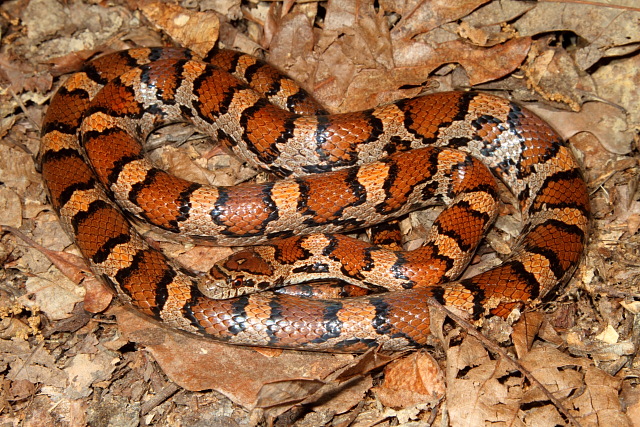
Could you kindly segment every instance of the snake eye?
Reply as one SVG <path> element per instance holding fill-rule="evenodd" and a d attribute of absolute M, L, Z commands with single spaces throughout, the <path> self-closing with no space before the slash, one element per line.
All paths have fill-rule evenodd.
<path fill-rule="evenodd" d="M 232 287 L 236 287 L 235 288 L 243 286 L 244 280 L 243 282 L 243 277 L 240 276 L 233 279 L 231 283 Z"/>

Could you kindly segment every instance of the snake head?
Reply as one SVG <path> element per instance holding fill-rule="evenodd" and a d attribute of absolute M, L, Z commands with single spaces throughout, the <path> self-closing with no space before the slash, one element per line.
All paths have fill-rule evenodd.
<path fill-rule="evenodd" d="M 214 264 L 207 274 L 201 277 L 198 283 L 198 288 L 205 296 L 215 299 L 222 299 L 231 298 L 275 288 L 282 284 L 282 280 L 268 247 L 254 247 L 241 250 Z"/>

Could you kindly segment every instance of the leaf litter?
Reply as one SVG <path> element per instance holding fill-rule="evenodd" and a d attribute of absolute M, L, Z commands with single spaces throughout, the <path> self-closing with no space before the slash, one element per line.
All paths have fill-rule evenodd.
<path fill-rule="evenodd" d="M 312 1 L 215 1 L 167 3 L 157 1 L 104 3 L 74 0 L 14 0 L 0 4 L 0 207 L 0 262 L 0 419 L 3 425 L 330 425 L 334 426 L 449 425 L 636 425 L 640 415 L 640 244 L 640 194 L 638 190 L 638 144 L 640 124 L 640 10 L 633 0 L 602 3 L 579 0 L 527 2 L 503 0 L 353 2 L 348 0 Z M 172 331 L 112 302 L 112 294 L 87 272 L 48 204 L 34 158 L 39 146 L 39 125 L 51 96 L 65 76 L 99 53 L 138 46 L 183 45 L 204 53 L 216 44 L 261 56 L 297 81 L 332 112 L 354 111 L 431 91 L 476 89 L 493 92 L 519 101 L 546 119 L 572 144 L 584 164 L 594 212 L 590 243 L 582 266 L 555 300 L 511 322 L 493 318 L 482 327 L 482 341 L 442 314 L 434 324 L 434 339 L 426 350 L 389 355 L 371 351 L 361 356 L 237 348 Z M 230 184 L 250 178 L 255 172 L 211 146 L 189 129 L 179 139 L 172 128 L 169 135 L 160 133 L 161 148 L 151 153 L 157 163 L 200 182 Z M 203 271 L 230 250 L 170 242 L 164 236 L 147 229 L 144 234 L 166 252 L 194 270 Z M 503 255 L 518 229 L 508 207 L 488 241 Z M 475 255 L 474 271 L 497 261 L 488 244 Z M 406 232 L 412 240 L 425 228 L 413 218 Z M 570 418 L 541 390 L 541 385 L 563 406 Z M 183 146 L 167 145 L 170 139 L 189 142 Z M 520 362 L 521 370 L 505 358 L 506 354 Z M 485 339 L 502 348 L 495 352 Z"/>

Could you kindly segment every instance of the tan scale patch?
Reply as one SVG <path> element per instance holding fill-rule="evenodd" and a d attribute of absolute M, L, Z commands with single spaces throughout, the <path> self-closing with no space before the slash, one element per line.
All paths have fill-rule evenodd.
<path fill-rule="evenodd" d="M 180 223 L 180 227 L 184 234 L 202 236 L 212 236 L 216 237 L 220 231 L 220 227 L 213 223 L 210 214 L 215 202 L 219 198 L 219 193 L 217 187 L 202 187 L 191 193 L 189 200 L 190 205 L 189 216 L 186 221 Z"/>
<path fill-rule="evenodd" d="M 549 217 L 551 215 L 564 223 L 568 225 L 573 225 L 577 226 L 581 229 L 586 231 L 589 227 L 589 218 L 584 215 L 583 211 L 576 209 L 567 207 L 560 209 L 553 209 L 549 211 Z"/>
<path fill-rule="evenodd" d="M 403 289 L 401 285 L 408 280 L 394 277 L 394 272 L 390 269 L 398 260 L 398 256 L 394 251 L 388 250 L 378 250 L 371 253 L 371 257 L 374 268 L 370 271 L 361 271 L 362 275 L 365 277 L 366 281 L 385 288 L 389 290 L 396 290 Z M 413 269 L 413 265 L 407 266 L 407 268 Z M 405 255 L 411 254 L 413 252 L 405 252 Z"/>
<path fill-rule="evenodd" d="M 70 135 L 62 133 L 55 130 L 50 132 L 43 136 L 41 143 L 40 154 L 43 155 L 48 152 L 54 151 L 59 151 L 63 149 L 70 148 L 74 150 L 79 150 L 80 148 L 76 135 Z"/>
<path fill-rule="evenodd" d="M 256 58 L 250 55 L 241 55 L 238 59 L 237 64 L 238 64 L 236 68 L 237 68 L 238 72 L 242 73 L 243 74 L 245 73 L 247 68 L 253 65 L 257 62 Z"/>
<path fill-rule="evenodd" d="M 138 206 L 133 204 L 128 198 L 129 193 L 133 189 L 133 185 L 144 181 L 149 171 L 152 167 L 149 161 L 145 159 L 141 159 L 127 163 L 120 173 L 118 181 L 110 186 L 119 205 L 123 208 L 133 213 L 138 213 L 142 210 Z"/>
<path fill-rule="evenodd" d="M 332 241 L 324 234 L 310 234 L 299 239 L 299 245 L 304 249 L 312 253 L 316 253 L 329 245 Z"/>
<path fill-rule="evenodd" d="M 453 260 L 459 260 L 465 256 L 465 252 L 461 250 L 461 249 L 458 243 L 455 239 L 445 235 L 441 234 L 437 234 L 433 239 L 433 243 L 437 246 L 439 254 L 447 257 Z"/>
<path fill-rule="evenodd" d="M 60 212 L 61 216 L 70 218 L 80 212 L 86 212 L 88 209 L 91 203 L 97 200 L 105 200 L 104 192 L 98 188 L 94 188 L 89 190 L 79 190 L 75 191 L 64 206 L 60 208 Z"/>
<path fill-rule="evenodd" d="M 83 72 L 79 72 L 74 74 L 67 79 L 64 84 L 65 89 L 69 91 L 81 90 L 85 91 L 90 94 L 95 93 L 102 86 L 92 80 Z M 66 104 L 66 98 L 61 98 L 59 104 Z M 57 99 L 55 103 L 58 103 Z"/>
<path fill-rule="evenodd" d="M 388 104 L 376 108 L 373 110 L 372 115 L 382 121 L 384 128 L 384 134 L 389 134 L 396 135 L 405 140 L 409 141 L 413 139 L 411 135 L 407 133 L 404 126 L 405 114 L 396 104 Z M 361 155 L 366 156 L 370 144 L 359 147 L 364 151 Z M 385 135 L 381 135 L 381 139 L 385 138 Z"/>
<path fill-rule="evenodd" d="M 453 308 L 470 314 L 474 307 L 473 300 L 473 294 L 465 287 L 457 283 L 447 283 L 443 296 L 445 304 L 448 308 Z"/>
<path fill-rule="evenodd" d="M 482 93 L 477 93 L 469 103 L 468 111 L 470 115 L 472 115 L 476 118 L 485 115 L 494 117 L 504 122 L 508 120 L 508 115 L 511 109 L 510 104 L 508 100 L 489 95 L 486 95 Z"/>
<path fill-rule="evenodd" d="M 376 204 L 385 200 L 386 194 L 383 186 L 389 174 L 389 165 L 379 162 L 363 165 L 359 170 L 356 179 L 365 189 L 367 201 Z"/>
<path fill-rule="evenodd" d="M 108 271 L 111 277 L 115 277 L 120 270 L 125 267 L 128 267 L 137 253 L 141 251 L 154 250 L 150 248 L 140 235 L 131 228 L 130 238 L 129 242 L 116 245 L 110 253 L 106 261 L 100 264 L 100 267 Z M 166 259 L 164 263 L 168 265 L 168 261 Z"/>
<path fill-rule="evenodd" d="M 280 88 L 279 95 L 284 98 L 294 95 L 298 94 L 301 90 L 299 86 L 293 81 L 289 79 L 280 77 Z"/>
<path fill-rule="evenodd" d="M 278 211 L 280 217 L 294 217 L 298 214 L 297 209 L 301 194 L 299 185 L 293 181 L 289 180 L 279 181 L 275 182 L 271 190 L 271 199 L 276 204 Z"/>
<path fill-rule="evenodd" d="M 89 116 L 85 117 L 82 123 L 81 130 L 82 133 L 86 133 L 92 131 L 99 132 L 103 132 L 106 130 L 111 129 L 117 126 L 115 118 L 109 115 L 102 112 L 97 112 Z"/>
<path fill-rule="evenodd" d="M 344 308 L 338 312 L 337 316 L 343 325 L 343 332 L 340 338 L 341 340 L 349 337 L 365 339 L 377 335 L 372 325 L 376 317 L 375 307 L 370 304 L 346 304 Z"/>
<path fill-rule="evenodd" d="M 192 325 L 190 320 L 185 318 L 182 310 L 186 302 L 191 300 L 193 284 L 190 279 L 178 271 L 177 275 L 171 283 L 167 285 L 167 298 L 161 313 L 161 318 L 166 322 L 178 328 L 195 333 L 199 331 Z"/>
<path fill-rule="evenodd" d="M 499 207 L 499 202 L 492 196 L 488 193 L 483 191 L 474 191 L 476 192 L 466 193 L 458 197 L 458 200 L 468 202 L 473 210 L 482 213 L 489 215 L 491 217 L 495 216 Z"/>

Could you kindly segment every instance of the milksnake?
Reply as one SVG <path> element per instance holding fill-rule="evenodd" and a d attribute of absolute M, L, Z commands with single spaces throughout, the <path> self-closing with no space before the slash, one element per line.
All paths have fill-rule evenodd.
<path fill-rule="evenodd" d="M 447 92 L 403 100 L 363 112 L 328 115 L 289 80 L 277 76 L 273 69 L 245 55 L 221 51 L 199 61 L 188 50 L 172 48 L 140 48 L 101 56 L 70 77 L 53 98 L 42 125 L 41 169 L 54 209 L 95 273 L 138 310 L 176 328 L 234 344 L 357 353 L 378 345 L 390 350 L 423 346 L 430 333 L 428 297 L 478 318 L 493 315 L 505 317 L 513 310 L 539 300 L 570 277 L 580 260 L 588 234 L 590 209 L 587 189 L 578 164 L 568 146 L 538 117 L 516 104 L 489 94 L 462 92 Z M 246 183 L 231 187 L 210 187 L 175 178 L 158 169 L 145 158 L 141 143 L 157 126 L 176 121 L 189 121 L 250 163 L 281 178 L 264 184 Z M 495 174 L 516 196 L 523 218 L 523 231 L 509 256 L 499 265 L 473 277 L 442 284 L 459 276 L 497 212 Z M 264 245 L 245 249 L 218 263 L 204 280 L 185 270 L 154 248 L 132 227 L 129 217 L 140 218 L 164 230 L 220 245 Z M 449 204 L 435 222 L 424 246 L 411 252 L 392 251 L 330 233 L 362 229 L 435 203 Z M 357 297 L 312 299 L 302 296 L 307 282 L 336 277 L 349 285 L 390 291 Z M 288 284 L 299 284 L 292 293 L 265 290 Z"/>

